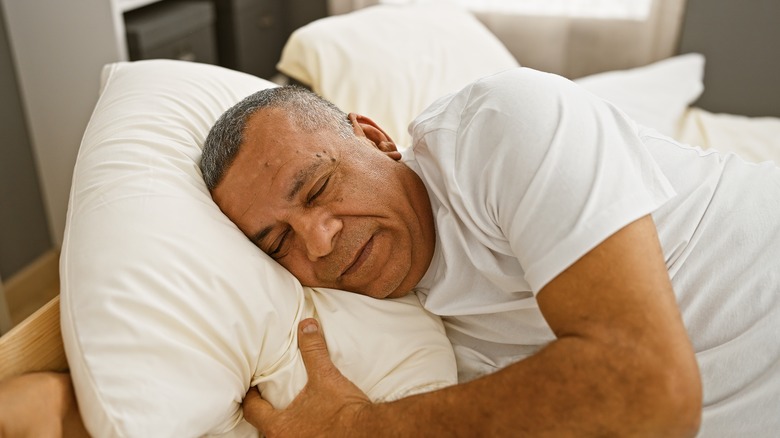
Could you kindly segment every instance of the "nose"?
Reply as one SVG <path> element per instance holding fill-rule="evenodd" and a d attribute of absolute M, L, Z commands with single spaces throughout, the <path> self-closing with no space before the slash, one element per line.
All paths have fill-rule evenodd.
<path fill-rule="evenodd" d="M 299 214 L 291 222 L 294 230 L 301 240 L 306 251 L 308 259 L 313 262 L 319 258 L 326 256 L 332 252 L 334 248 L 335 240 L 336 235 L 340 232 L 343 226 L 343 222 L 338 218 L 334 216 L 326 209 L 315 207 Z"/>

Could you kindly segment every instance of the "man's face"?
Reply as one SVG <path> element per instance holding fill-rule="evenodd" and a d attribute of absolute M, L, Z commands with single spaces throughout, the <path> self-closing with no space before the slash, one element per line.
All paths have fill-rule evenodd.
<path fill-rule="evenodd" d="M 422 278 L 431 260 L 434 244 L 434 227 L 427 192 L 415 172 L 376 147 L 385 134 L 368 119 L 352 117 L 356 136 L 346 140 L 331 130 L 304 132 L 299 130 L 284 111 L 272 108 L 258 111 L 248 120 L 241 149 L 211 196 L 222 210 L 255 244 L 286 268 L 306 286 L 342 289 L 378 298 L 404 296 Z"/>

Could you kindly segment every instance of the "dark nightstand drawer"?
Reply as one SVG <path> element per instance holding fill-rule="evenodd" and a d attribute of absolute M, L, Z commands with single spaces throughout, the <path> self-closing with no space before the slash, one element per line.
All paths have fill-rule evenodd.
<path fill-rule="evenodd" d="M 282 48 L 286 38 L 286 24 L 283 13 L 282 1 L 274 0 L 214 0 L 217 10 L 217 36 L 219 51 L 220 64 L 229 68 L 249 73 L 260 77 L 269 78 L 276 74 L 275 66 L 280 57 Z"/>
<path fill-rule="evenodd" d="M 162 58 L 177 59 L 206 63 L 217 64 L 216 39 L 214 29 L 215 16 L 214 7 L 211 1 L 162 1 L 125 14 L 125 23 L 129 55 L 130 60 Z"/>

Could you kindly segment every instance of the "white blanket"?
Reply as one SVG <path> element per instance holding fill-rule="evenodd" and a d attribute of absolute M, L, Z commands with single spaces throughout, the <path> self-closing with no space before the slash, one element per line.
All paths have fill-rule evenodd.
<path fill-rule="evenodd" d="M 699 146 L 706 149 L 714 149 L 724 153 L 732 152 L 747 160 L 757 162 L 771 160 L 780 166 L 780 118 L 768 117 L 749 117 L 737 115 L 717 113 L 712 113 L 697 107 L 690 107 L 681 119 L 678 132 L 677 139 L 685 143 Z"/>

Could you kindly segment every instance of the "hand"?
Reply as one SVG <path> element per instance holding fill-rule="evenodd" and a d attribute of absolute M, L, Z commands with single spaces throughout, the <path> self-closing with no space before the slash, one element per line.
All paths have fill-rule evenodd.
<path fill-rule="evenodd" d="M 252 387 L 247 393 L 242 405 L 245 419 L 264 435 L 270 438 L 278 436 L 311 436 L 356 434 L 355 424 L 361 414 L 365 414 L 372 405 L 367 396 L 356 386 L 340 373 L 330 359 L 325 341 L 320 332 L 316 319 L 305 319 L 299 324 L 298 341 L 304 363 L 307 369 L 308 381 L 304 388 L 286 409 L 278 410 L 262 398 L 256 387 Z"/>
<path fill-rule="evenodd" d="M 70 377 L 67 373 L 40 372 L 22 375 L 0 382 L 0 437 L 59 437 L 63 436 L 76 437 L 88 436 L 79 415 Z"/>

